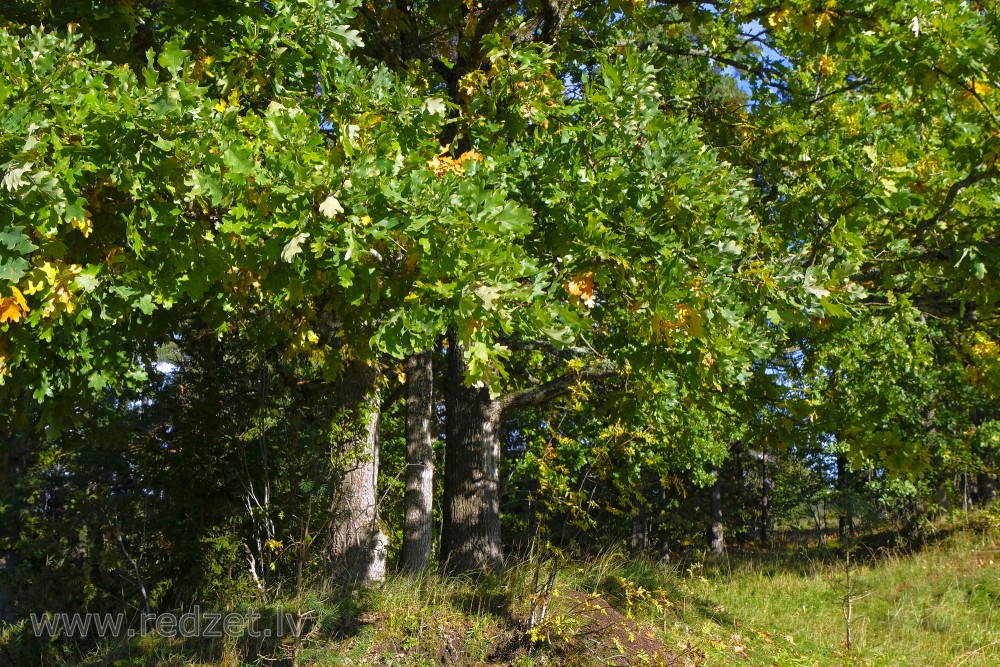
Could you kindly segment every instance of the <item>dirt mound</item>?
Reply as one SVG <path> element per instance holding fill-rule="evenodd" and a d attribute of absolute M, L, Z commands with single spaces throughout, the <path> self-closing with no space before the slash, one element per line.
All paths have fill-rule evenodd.
<path fill-rule="evenodd" d="M 634 665 L 651 665 L 662 667 L 687 664 L 681 658 L 669 650 L 652 629 L 640 627 L 637 623 L 612 607 L 607 601 L 599 597 L 577 592 L 565 593 L 561 614 L 575 619 L 575 629 L 567 635 L 565 652 L 579 654 L 581 650 L 607 665 L 615 665 L 619 667 L 630 667 Z"/>

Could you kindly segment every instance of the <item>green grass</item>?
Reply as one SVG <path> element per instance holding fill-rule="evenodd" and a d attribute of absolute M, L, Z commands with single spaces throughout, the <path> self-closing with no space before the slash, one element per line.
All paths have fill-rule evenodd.
<path fill-rule="evenodd" d="M 868 561 L 852 568 L 852 647 L 847 650 L 844 602 L 846 592 L 846 563 L 841 550 L 818 549 L 789 553 L 749 555 L 715 563 L 683 580 L 689 596 L 667 630 L 674 640 L 688 642 L 701 665 L 859 665 L 903 667 L 935 666 L 974 667 L 1000 664 L 1000 534 L 995 517 L 980 516 L 976 530 L 938 528 L 950 533 L 938 542 L 915 553 L 865 554 L 864 547 L 857 547 L 855 553 Z"/>
<path fill-rule="evenodd" d="M 515 564 L 499 575 L 485 578 L 393 577 L 381 587 L 350 597 L 313 591 L 296 600 L 284 600 L 283 608 L 309 612 L 320 625 L 307 641 L 253 645 L 239 638 L 197 643 L 149 637 L 106 647 L 73 664 L 162 665 L 166 666 L 267 664 L 328 665 L 558 665 L 657 664 L 657 646 L 676 654 L 683 665 L 934 667 L 985 667 L 1000 664 L 1000 512 L 977 514 L 969 526 L 962 517 L 938 525 L 926 544 L 917 550 L 872 550 L 859 544 L 852 549 L 852 646 L 847 650 L 844 611 L 846 588 L 845 544 L 786 545 L 767 551 L 735 553 L 717 560 L 665 564 L 629 559 L 617 552 L 560 568 L 546 619 L 530 642 L 525 635 L 534 569 L 529 563 Z"/>

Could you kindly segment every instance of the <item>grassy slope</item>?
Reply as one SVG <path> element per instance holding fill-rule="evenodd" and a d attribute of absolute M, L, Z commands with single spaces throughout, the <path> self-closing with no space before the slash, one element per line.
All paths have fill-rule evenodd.
<path fill-rule="evenodd" d="M 934 666 L 974 667 L 1000 664 L 1000 512 L 978 515 L 969 529 L 962 523 L 940 526 L 930 545 L 910 554 L 855 549 L 859 562 L 852 570 L 854 648 L 846 651 L 843 600 L 846 592 L 843 552 L 834 545 L 735 555 L 716 562 L 668 565 L 631 561 L 615 554 L 560 571 L 546 622 L 535 635 L 539 641 L 531 654 L 523 631 L 530 604 L 533 569 L 528 565 L 516 566 L 489 580 L 429 578 L 416 582 L 396 576 L 380 588 L 352 599 L 308 595 L 283 607 L 306 610 L 322 623 L 308 641 L 254 646 L 245 639 L 187 643 L 155 638 L 108 646 L 82 662 L 90 664 L 153 665 L 188 665 L 293 664 L 292 655 L 299 665 L 536 665 L 658 664 L 656 659 L 637 659 L 635 654 L 653 656 L 657 645 L 678 654 L 677 665 L 859 665 L 903 667 Z M 588 595 L 598 594 L 615 608 L 611 609 Z M 260 655 L 286 658 L 278 663 L 259 659 Z"/>
<path fill-rule="evenodd" d="M 729 665 L 736 658 L 753 665 L 858 665 L 911 667 L 952 665 L 969 667 L 1000 664 L 1000 539 L 995 518 L 979 517 L 977 530 L 957 530 L 919 552 L 907 555 L 879 554 L 876 561 L 852 570 L 853 618 L 853 651 L 846 651 L 846 625 L 844 614 L 846 563 L 840 558 L 818 559 L 803 551 L 798 559 L 778 559 L 771 555 L 748 558 L 691 581 L 691 591 L 704 602 L 693 612 L 682 615 L 682 621 L 695 628 L 691 643 L 703 651 L 705 665 Z"/>

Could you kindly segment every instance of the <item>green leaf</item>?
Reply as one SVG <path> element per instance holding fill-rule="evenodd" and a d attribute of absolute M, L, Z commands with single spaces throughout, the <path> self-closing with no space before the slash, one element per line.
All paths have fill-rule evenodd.
<path fill-rule="evenodd" d="M 257 165 L 252 159 L 252 154 L 249 148 L 236 144 L 230 144 L 223 155 L 223 161 L 233 174 L 243 175 L 251 173 Z"/>
<path fill-rule="evenodd" d="M 156 309 L 156 304 L 154 303 L 152 295 L 147 294 L 132 303 L 132 307 L 137 308 L 146 315 L 152 314 Z"/>
<path fill-rule="evenodd" d="M 12 283 L 19 281 L 27 272 L 30 267 L 29 263 L 25 260 L 21 258 L 0 258 L 0 280 L 5 280 Z"/>
<path fill-rule="evenodd" d="M 187 60 L 189 53 L 181 48 L 178 42 L 172 41 L 166 44 L 157 59 L 158 64 L 166 69 L 171 75 L 176 77 L 184 64 Z"/>
<path fill-rule="evenodd" d="M 427 98 L 420 109 L 430 115 L 443 116 L 448 112 L 444 101 L 439 98 Z"/>
<path fill-rule="evenodd" d="M 38 246 L 31 242 L 29 237 L 24 232 L 23 227 L 17 226 L 9 226 L 0 232 L 0 243 L 12 252 L 23 255 L 28 254 L 38 249 Z"/>

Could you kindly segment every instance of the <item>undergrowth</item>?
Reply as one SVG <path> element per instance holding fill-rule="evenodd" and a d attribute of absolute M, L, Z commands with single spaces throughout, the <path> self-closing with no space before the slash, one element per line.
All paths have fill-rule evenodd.
<path fill-rule="evenodd" d="M 889 546 L 870 539 L 778 546 L 765 551 L 734 551 L 722 558 L 655 562 L 610 552 L 583 562 L 559 562 L 552 579 L 536 577 L 536 567 L 549 574 L 549 563 L 516 563 L 494 576 L 449 578 L 394 576 L 378 588 L 346 594 L 316 589 L 283 599 L 226 606 L 228 611 L 256 611 L 261 627 L 272 627 L 279 612 L 299 624 L 299 636 L 174 639 L 154 635 L 106 641 L 86 652 L 64 652 L 56 664 L 185 667 L 196 665 L 513 665 L 748 665 L 983 666 L 1000 664 L 1000 510 L 955 517 L 931 526 L 920 541 Z M 847 646 L 847 602 L 850 601 L 852 645 Z M 18 629 L 7 626 L 0 640 L 9 640 Z"/>

